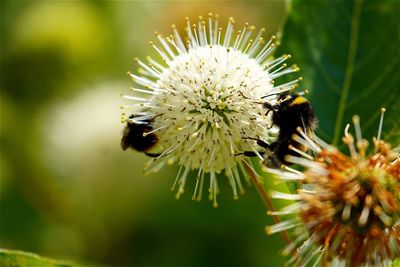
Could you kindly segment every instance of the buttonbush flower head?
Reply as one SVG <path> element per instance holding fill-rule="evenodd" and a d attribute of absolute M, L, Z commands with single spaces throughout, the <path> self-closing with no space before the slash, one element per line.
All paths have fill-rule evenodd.
<path fill-rule="evenodd" d="M 297 248 L 297 258 L 293 257 L 291 261 L 307 266 L 312 260 L 325 263 L 333 262 L 335 266 L 341 265 L 352 266 L 385 266 L 390 265 L 391 260 L 400 256 L 400 166 L 399 153 L 386 142 L 380 139 L 384 111 L 383 109 L 377 138 L 373 138 L 373 153 L 367 153 L 368 142 L 362 138 L 358 116 L 353 117 L 356 139 L 349 133 L 349 125 L 345 128 L 344 142 L 349 148 L 350 156 L 346 156 L 335 148 L 325 143 L 317 137 L 311 138 L 300 132 L 294 139 L 306 146 L 314 152 L 314 156 L 306 154 L 301 157 L 286 156 L 289 161 L 302 165 L 307 169 L 302 173 L 286 168 L 287 171 L 269 170 L 284 180 L 300 180 L 302 187 L 297 194 L 289 194 L 273 193 L 274 197 L 296 200 L 295 203 L 275 213 L 279 214 L 298 213 L 299 219 L 291 219 L 265 229 L 270 233 L 293 229 L 296 238 L 293 243 L 286 248 L 284 252 L 288 253 Z"/>
<path fill-rule="evenodd" d="M 276 102 L 279 93 L 293 89 L 301 78 L 282 85 L 274 85 L 274 78 L 299 70 L 295 65 L 289 67 L 284 63 L 290 56 L 286 55 L 273 59 L 271 56 L 277 44 L 275 36 L 266 42 L 262 36 L 265 29 L 255 32 L 255 27 L 246 24 L 238 30 L 234 30 L 235 19 L 230 18 L 226 29 L 220 28 L 218 17 L 209 14 L 208 18 L 199 17 L 198 21 L 193 24 L 186 18 L 187 25 L 184 36 L 179 33 L 176 27 L 172 26 L 173 34 L 167 37 L 155 33 L 157 42 L 149 42 L 157 53 L 158 60 L 148 57 L 147 62 L 137 59 L 139 70 L 137 74 L 129 73 L 136 85 L 131 89 L 137 94 L 122 96 L 134 102 L 123 106 L 122 122 L 145 123 L 151 122 L 152 130 L 144 134 L 156 134 L 158 142 L 154 149 L 160 155 L 148 164 L 146 172 L 157 171 L 167 163 L 178 162 L 180 169 L 173 186 L 178 188 L 177 197 L 183 192 L 191 170 L 196 170 L 196 181 L 193 199 L 200 200 L 205 179 L 209 178 L 209 191 L 215 206 L 218 189 L 217 175 L 223 171 L 233 189 L 234 198 L 243 190 L 240 179 L 243 167 L 240 162 L 243 158 L 235 155 L 245 151 L 256 151 L 257 147 L 256 141 L 245 138 L 261 138 L 269 143 L 276 139 L 277 128 L 271 125 L 271 119 L 263 107 L 261 101 Z"/>

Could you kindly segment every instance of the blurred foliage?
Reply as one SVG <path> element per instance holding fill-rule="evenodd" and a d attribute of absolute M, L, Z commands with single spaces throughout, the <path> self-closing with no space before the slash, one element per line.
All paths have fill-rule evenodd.
<path fill-rule="evenodd" d="M 319 134 L 327 141 L 339 145 L 345 125 L 352 122 L 352 116 L 356 114 L 360 116 L 363 136 L 371 140 L 371 136 L 376 136 L 379 123 L 380 107 L 386 107 L 383 136 L 395 145 L 400 145 L 400 121 L 398 117 L 400 110 L 400 57 L 399 32 L 400 18 L 399 14 L 400 2 L 388 0 L 377 1 L 369 0 L 335 1 L 308 1 L 294 0 L 291 6 L 291 12 L 287 19 L 284 29 L 284 34 L 280 51 L 292 53 L 296 62 L 300 67 L 303 79 L 303 87 L 310 90 L 309 98 L 319 119 Z"/>
<path fill-rule="evenodd" d="M 46 257 L 68 259 L 90 266 L 207 266 L 214 265 L 237 266 L 281 266 L 285 259 L 278 254 L 283 245 L 279 236 L 267 237 L 263 230 L 265 225 L 272 223 L 253 187 L 247 187 L 246 194 L 237 201 L 233 200 L 228 183 L 221 182 L 220 208 L 214 210 L 207 199 L 200 203 L 191 201 L 191 187 L 179 202 L 169 190 L 176 174 L 176 166 L 144 178 L 142 169 L 147 157 L 133 151 L 123 152 L 118 145 L 122 128 L 120 121 L 120 93 L 126 92 L 131 84 L 126 72 L 135 68 L 134 57 L 143 57 L 154 52 L 148 44 L 154 37 L 154 30 L 167 34 L 171 32 L 170 25 L 174 23 L 182 29 L 186 16 L 196 17 L 209 12 L 219 13 L 222 21 L 233 15 L 239 25 L 248 21 L 258 27 L 267 26 L 267 35 L 278 31 L 284 15 L 284 5 L 279 2 L 253 2 L 241 1 L 212 3 L 201 1 L 114 1 L 1 1 L 0 114 L 1 118 L 0 141 L 0 247 L 34 252 Z"/>
<path fill-rule="evenodd" d="M 201 1 L 87 1 L 1 1 L 0 6 L 1 18 L 0 97 L 0 247 L 29 251 L 54 258 L 64 258 L 89 265 L 132 266 L 282 266 L 285 259 L 278 254 L 284 243 L 278 235 L 268 237 L 263 234 L 264 226 L 272 222 L 253 187 L 247 187 L 247 193 L 237 201 L 233 200 L 228 183 L 221 182 L 220 208 L 214 210 L 206 200 L 200 203 L 191 201 L 190 187 L 179 202 L 169 190 L 176 173 L 176 167 L 171 167 L 158 174 L 144 177 L 141 170 L 148 159 L 138 153 L 120 151 L 119 140 L 122 127 L 119 123 L 119 94 L 127 90 L 131 84 L 125 73 L 135 67 L 132 59 L 152 53 L 148 41 L 154 39 L 153 30 L 169 33 L 171 24 L 176 23 L 182 30 L 185 16 L 197 17 L 210 11 L 220 14 L 221 21 L 233 15 L 239 25 L 247 21 L 259 27 L 266 27 L 268 36 L 279 29 L 284 16 L 283 1 L 228 1 L 213 2 Z M 338 86 L 342 89 L 348 56 L 353 2 L 295 1 L 286 25 L 281 52 L 290 52 L 303 70 L 304 83 L 311 91 L 311 100 L 320 119 L 321 133 L 330 140 L 334 137 L 339 95 L 332 95 L 326 75 L 330 74 Z M 342 121 L 343 125 L 356 113 L 369 122 L 362 124 L 367 135 L 375 133 L 380 105 L 386 105 L 388 109 L 384 128 L 387 133 L 398 120 L 393 116 L 399 96 L 398 34 L 399 14 L 398 2 L 367 2 L 363 2 L 360 11 L 358 42 L 351 82 Z M 265 187 L 270 188 L 273 181 L 266 179 Z M 360 100 L 351 104 L 358 95 Z"/>
<path fill-rule="evenodd" d="M 75 266 L 73 263 L 65 261 L 59 260 L 50 259 L 41 257 L 35 254 L 12 250 L 0 249 L 0 266 L 7 267 L 27 266 L 46 267 L 70 267 Z"/>

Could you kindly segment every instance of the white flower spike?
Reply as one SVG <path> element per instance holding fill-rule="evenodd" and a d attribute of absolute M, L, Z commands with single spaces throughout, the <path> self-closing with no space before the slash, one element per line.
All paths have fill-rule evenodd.
<path fill-rule="evenodd" d="M 182 194 L 191 170 L 196 170 L 197 175 L 193 198 L 200 201 L 205 178 L 209 176 L 209 186 L 210 198 L 217 207 L 216 195 L 218 191 L 217 174 L 224 170 L 233 189 L 234 198 L 238 198 L 238 191 L 243 192 L 240 176 L 243 169 L 241 162 L 244 156 L 234 156 L 244 151 L 257 151 L 259 148 L 255 141 L 247 138 L 261 138 L 268 143 L 274 142 L 278 129 L 272 125 L 270 115 L 265 116 L 266 111 L 261 102 L 276 103 L 278 93 L 294 89 L 301 78 L 275 87 L 273 79 L 298 70 L 296 66 L 289 67 L 284 63 L 290 56 L 286 55 L 273 59 L 271 55 L 276 47 L 276 39 L 274 35 L 266 44 L 262 36 L 264 29 L 255 34 L 255 27 L 247 24 L 239 31 L 234 31 L 235 20 L 230 17 L 226 30 L 219 28 L 218 16 L 209 15 L 207 22 L 201 15 L 197 23 L 191 24 L 187 18 L 186 37 L 182 37 L 175 26 L 172 26 L 173 34 L 166 38 L 157 33 L 158 44 L 150 42 L 160 57 L 161 62 L 148 57 L 148 63 L 136 59 L 140 67 L 139 74 L 129 73 L 136 85 L 132 90 L 141 95 L 122 95 L 134 103 L 123 106 L 122 122 L 151 123 L 152 130 L 143 135 L 153 134 L 157 136 L 157 144 L 153 149 L 161 153 L 146 167 L 146 172 L 157 171 L 166 163 L 177 162 L 181 166 L 172 189 L 178 185 L 177 198 Z M 126 117 L 126 114 L 135 114 L 135 117 Z"/>

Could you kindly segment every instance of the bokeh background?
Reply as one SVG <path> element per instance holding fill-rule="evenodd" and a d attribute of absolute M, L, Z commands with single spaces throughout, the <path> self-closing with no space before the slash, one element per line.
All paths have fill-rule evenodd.
<path fill-rule="evenodd" d="M 231 2 L 159 1 L 1 1 L 1 62 L 0 105 L 1 109 L 0 156 L 0 247 L 34 252 L 49 257 L 68 259 L 91 266 L 282 266 L 284 261 L 278 252 L 284 245 L 278 235 L 267 237 L 264 233 L 264 226 L 272 223 L 254 188 L 247 187 L 246 194 L 234 201 L 228 183 L 222 183 L 222 192 L 216 209 L 206 200 L 199 203 L 192 201 L 190 185 L 181 200 L 176 200 L 170 189 L 177 170 L 173 165 L 159 173 L 144 177 L 142 169 L 147 157 L 133 151 L 123 152 L 120 148 L 120 93 L 127 92 L 131 83 L 125 72 L 135 70 L 134 56 L 143 57 L 154 52 L 147 42 L 154 39 L 153 31 L 169 34 L 171 24 L 175 23 L 182 29 L 185 15 L 192 18 L 212 12 L 220 14 L 221 22 L 233 15 L 239 25 L 247 21 L 259 27 L 266 27 L 268 35 L 276 32 L 281 26 L 284 19 L 284 1 L 237 1 Z"/>

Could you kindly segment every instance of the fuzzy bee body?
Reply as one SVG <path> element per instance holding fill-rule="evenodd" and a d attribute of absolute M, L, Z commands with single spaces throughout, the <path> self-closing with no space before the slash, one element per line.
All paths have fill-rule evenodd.
<path fill-rule="evenodd" d="M 272 123 L 279 127 L 279 133 L 276 141 L 268 146 L 268 149 L 272 152 L 270 156 L 266 158 L 265 163 L 267 165 L 276 167 L 282 164 L 290 164 L 284 160 L 286 155 L 299 155 L 289 147 L 292 146 L 302 151 L 307 149 L 292 139 L 293 134 L 297 134 L 297 128 L 300 127 L 304 132 L 309 133 L 315 129 L 317 122 L 311 105 L 307 99 L 298 94 L 291 93 L 289 94 L 283 94 L 278 98 L 278 103 L 274 105 L 264 104 L 264 108 L 268 109 L 267 113 L 271 111 L 273 112 L 272 117 Z"/>
<path fill-rule="evenodd" d="M 122 134 L 121 143 L 121 147 L 124 151 L 130 148 L 140 152 L 144 152 L 147 156 L 156 157 L 160 154 L 149 153 L 148 151 L 156 145 L 158 138 L 155 133 L 146 134 L 153 130 L 152 122 L 152 118 L 147 120 L 141 120 L 141 123 L 136 123 L 130 120 L 128 120 L 127 124 L 124 129 Z M 132 119 L 138 116 L 134 115 L 132 115 L 128 118 Z"/>
<path fill-rule="evenodd" d="M 293 148 L 304 152 L 306 148 L 292 139 L 293 135 L 296 134 L 299 127 L 306 133 L 311 133 L 315 129 L 317 122 L 312 107 L 308 100 L 299 94 L 291 93 L 284 93 L 279 96 L 277 103 L 273 105 L 267 102 L 263 103 L 264 108 L 267 110 L 265 116 L 272 112 L 272 125 L 279 127 L 279 133 L 276 141 L 270 144 L 267 143 L 258 138 L 245 138 L 257 141 L 258 145 L 266 149 L 268 151 L 256 153 L 252 151 L 246 151 L 237 155 L 242 154 L 249 157 L 260 155 L 264 155 L 264 164 L 269 167 L 279 167 L 283 164 L 290 165 L 290 163 L 284 160 L 286 155 L 291 155 L 298 156 L 298 153 L 293 150 Z"/>

